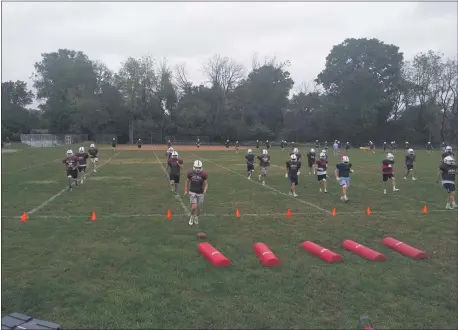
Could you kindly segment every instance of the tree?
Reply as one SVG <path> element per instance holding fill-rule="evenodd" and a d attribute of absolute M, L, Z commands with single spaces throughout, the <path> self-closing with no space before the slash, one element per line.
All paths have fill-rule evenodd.
<path fill-rule="evenodd" d="M 2 82 L 2 134 L 10 136 L 13 133 L 28 133 L 33 126 L 39 124 L 39 115 L 31 110 L 26 109 L 26 107 L 32 104 L 34 96 L 32 92 L 27 89 L 27 84 L 24 82 L 19 80 L 15 82 L 11 81 Z"/>
<path fill-rule="evenodd" d="M 46 102 L 41 108 L 51 125 L 50 130 L 57 133 L 64 132 L 79 131 L 82 127 L 80 111 L 88 111 L 93 112 L 97 109 L 96 100 L 94 100 L 94 95 L 97 88 L 97 82 L 93 64 L 84 53 L 65 49 L 60 49 L 56 52 L 42 54 L 42 61 L 35 63 L 34 86 L 37 90 L 37 98 L 46 100 Z"/>

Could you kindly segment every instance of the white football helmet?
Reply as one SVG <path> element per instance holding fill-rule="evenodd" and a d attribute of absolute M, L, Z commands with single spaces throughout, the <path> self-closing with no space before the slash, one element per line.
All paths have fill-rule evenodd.
<path fill-rule="evenodd" d="M 174 158 L 178 158 L 178 152 L 174 151 L 173 151 L 171 156 Z"/>
<path fill-rule="evenodd" d="M 324 153 L 320 153 L 320 157 L 319 155 L 320 159 L 326 159 L 326 154 Z"/>
<path fill-rule="evenodd" d="M 450 146 L 446 146 L 445 151 L 448 152 L 452 152 L 452 147 Z"/>
<path fill-rule="evenodd" d="M 236 141 L 237 145 L 239 142 L 240 141 Z"/>
<path fill-rule="evenodd" d="M 311 153 L 315 153 L 315 149 L 313 148 L 311 148 L 310 151 Z"/>
<path fill-rule="evenodd" d="M 252 152 L 252 149 L 248 149 L 247 152 L 249 154 L 253 153 Z"/>
<path fill-rule="evenodd" d="M 290 160 L 294 162 L 297 161 L 297 156 L 294 154 L 293 153 L 290 157 Z"/>
<path fill-rule="evenodd" d="M 173 153 L 174 152 L 174 148 L 173 147 L 169 147 L 171 148 L 168 148 L 168 152 Z"/>
<path fill-rule="evenodd" d="M 388 153 L 386 156 L 386 160 L 387 159 L 391 161 L 394 160 L 395 157 L 394 156 L 392 153 Z"/>
<path fill-rule="evenodd" d="M 298 154 L 296 153 L 300 153 L 299 152 L 298 148 L 294 148 L 293 151 L 293 153 Z"/>
<path fill-rule="evenodd" d="M 70 148 L 69 151 L 68 149 L 66 153 L 67 157 L 73 156 L 73 152 Z"/>
<path fill-rule="evenodd" d="M 262 155 L 268 155 L 268 151 L 269 150 L 265 149 L 262 151 Z"/>
<path fill-rule="evenodd" d="M 408 153 L 411 155 L 415 154 L 414 153 L 414 151 L 411 147 L 409 150 L 408 148 Z"/>
<path fill-rule="evenodd" d="M 325 153 L 326 155 L 326 150 L 323 149 L 321 152 L 321 153 Z"/>
<path fill-rule="evenodd" d="M 349 157 L 347 156 L 343 156 L 342 158 L 342 162 L 345 163 L 349 163 L 350 161 Z"/>
<path fill-rule="evenodd" d="M 444 163 L 448 165 L 454 165 L 456 164 L 455 160 L 452 156 L 448 156 L 444 158 Z"/>
<path fill-rule="evenodd" d="M 84 147 L 82 146 L 80 147 L 79 148 L 79 153 L 84 153 L 85 151 Z"/>
<path fill-rule="evenodd" d="M 199 160 L 195 160 L 193 164 L 193 171 L 199 173 L 202 171 L 203 167 L 202 162 Z"/>
<path fill-rule="evenodd" d="M 90 144 L 90 148 L 95 148 L 95 144 Z"/>
<path fill-rule="evenodd" d="M 266 140 L 266 144 L 267 143 L 270 141 Z"/>

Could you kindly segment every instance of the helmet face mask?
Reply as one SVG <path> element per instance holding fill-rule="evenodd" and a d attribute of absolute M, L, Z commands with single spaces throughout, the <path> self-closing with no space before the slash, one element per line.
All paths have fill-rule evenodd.
<path fill-rule="evenodd" d="M 293 154 L 290 156 L 290 160 L 293 162 L 296 162 L 297 160 L 297 158 L 295 154 Z"/>
<path fill-rule="evenodd" d="M 193 171 L 197 173 L 198 173 L 202 172 L 203 166 L 202 162 L 199 160 L 195 160 L 193 164 Z"/>
<path fill-rule="evenodd" d="M 69 151 L 68 149 L 66 153 L 67 157 L 73 156 L 73 151 L 69 149 Z"/>
<path fill-rule="evenodd" d="M 455 160 L 452 156 L 448 156 L 444 158 L 444 163 L 448 165 L 454 165 L 456 164 Z"/>
<path fill-rule="evenodd" d="M 79 153 L 84 153 L 85 149 L 84 151 L 84 147 L 80 147 L 79 149 Z"/>
<path fill-rule="evenodd" d="M 268 152 L 265 148 L 262 152 L 263 155 L 268 155 Z"/>
<path fill-rule="evenodd" d="M 392 161 L 393 159 L 394 161 L 394 155 L 390 153 L 388 153 L 386 157 L 387 159 Z"/>

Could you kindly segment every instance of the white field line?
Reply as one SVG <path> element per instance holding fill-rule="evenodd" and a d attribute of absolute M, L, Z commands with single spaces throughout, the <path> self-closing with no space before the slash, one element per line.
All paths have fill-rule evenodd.
<path fill-rule="evenodd" d="M 17 169 L 18 170 L 12 171 L 2 171 L 1 174 L 13 174 L 21 171 L 30 169 L 32 168 L 41 166 L 45 165 L 62 160 L 59 158 L 57 159 L 56 159 L 46 162 L 33 165 Z"/>
<path fill-rule="evenodd" d="M 68 187 L 66 187 L 59 192 L 54 195 L 44 202 L 35 208 L 29 211 L 28 214 L 30 215 L 35 213 L 40 210 L 45 206 L 61 195 L 68 190 Z M 119 152 L 117 153 L 111 157 L 109 159 L 99 166 L 96 168 L 98 169 L 100 168 L 109 162 L 121 152 Z M 86 179 L 92 172 L 93 174 L 93 169 L 86 174 Z"/>
<path fill-rule="evenodd" d="M 166 214 L 155 213 L 147 214 L 107 214 L 99 213 L 98 218 L 149 218 L 154 217 L 161 218 L 165 218 Z M 89 213 L 85 215 L 80 214 L 68 215 L 37 215 L 32 218 L 49 219 L 54 219 L 91 218 Z M 420 216 L 424 216 L 421 212 L 421 210 L 392 210 L 390 211 L 371 211 L 372 215 L 393 215 L 409 213 L 414 214 L 416 213 Z M 286 217 L 286 212 L 282 213 L 241 213 L 241 218 L 248 217 Z M 224 217 L 235 218 L 235 213 L 225 214 L 219 214 L 203 213 L 199 216 L 213 218 Z M 297 212 L 292 211 L 292 217 L 299 216 L 322 216 L 323 212 Z M 343 211 L 341 212 L 337 211 L 336 216 L 343 215 L 365 215 L 365 210 L 360 211 Z M 453 214 L 458 211 L 458 210 L 434 209 L 436 210 L 428 210 L 428 213 L 438 213 L 447 212 Z M 10 216 L 6 215 L 2 215 L 1 218 L 18 218 L 18 215 Z M 190 213 L 183 213 L 181 214 L 172 214 L 172 216 L 188 216 Z"/>
<path fill-rule="evenodd" d="M 190 212 L 188 208 L 184 203 L 180 195 L 178 194 L 177 193 L 177 198 L 180 203 L 181 206 L 184 212 L 189 216 Z M 153 149 L 153 153 L 162 169 L 168 181 L 169 177 L 165 167 L 162 164 L 162 163 L 154 150 Z"/>
<path fill-rule="evenodd" d="M 264 186 L 260 183 L 254 180 L 249 180 L 253 183 L 271 190 L 279 194 L 283 195 L 292 199 L 300 203 L 310 206 L 323 212 L 327 214 L 330 214 L 331 212 L 314 204 L 297 198 L 287 194 L 267 185 L 264 185 Z M 202 159 L 215 165 L 226 170 L 246 179 L 246 176 L 243 175 L 231 169 L 218 164 L 210 160 L 200 157 Z M 194 156 L 199 157 L 199 156 L 193 154 Z"/>

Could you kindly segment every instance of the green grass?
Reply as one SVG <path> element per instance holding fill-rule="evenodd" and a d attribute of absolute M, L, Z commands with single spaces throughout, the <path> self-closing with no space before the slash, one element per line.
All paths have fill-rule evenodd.
<path fill-rule="evenodd" d="M 379 329 L 420 328 L 451 329 L 457 327 L 457 215 L 455 211 L 445 212 L 445 191 L 435 182 L 438 154 L 431 156 L 418 151 L 417 182 L 401 180 L 402 165 L 397 163 L 399 193 L 381 194 L 380 172 L 382 152 L 372 157 L 358 150 L 350 150 L 350 156 L 355 169 L 348 204 L 339 201 L 339 188 L 334 179 L 330 179 L 328 195 L 319 194 L 316 178 L 302 170 L 297 200 L 283 194 L 289 191 L 282 171 L 287 154 L 277 149 L 270 150 L 273 163 L 268 180 L 269 189 L 245 178 L 244 153 L 236 155 L 234 151 L 182 151 L 177 147 L 187 169 L 198 156 L 209 174 L 209 189 L 198 229 L 189 227 L 181 203 L 172 196 L 162 168 L 151 150 L 122 151 L 105 164 L 80 187 L 63 193 L 31 215 L 27 224 L 19 221 L 20 212 L 33 210 L 65 187 L 65 175 L 59 160 L 65 153 L 64 148 L 36 149 L 2 155 L 2 314 L 19 312 L 62 324 L 66 328 L 307 328 L 345 329 L 355 328 L 360 315 L 369 315 Z M 210 242 L 234 263 L 229 269 L 216 269 L 197 252 L 198 231 L 206 231 Z M 381 241 L 387 234 L 428 251 L 430 260 L 414 261 L 382 245 Z M 344 239 L 351 239 L 384 253 L 388 261 L 377 263 L 368 261 L 343 249 L 340 245 Z M 343 255 L 344 263 L 328 264 L 302 250 L 300 242 L 311 240 Z M 281 260 L 282 265 L 274 269 L 263 268 L 251 248 L 258 241 L 266 243 Z M 110 150 L 101 150 L 99 166 L 116 154 Z M 336 206 L 337 217 L 327 215 L 310 204 L 329 210 Z M 426 201 L 430 211 L 427 216 L 420 213 Z M 367 218 L 363 211 L 369 206 L 375 214 Z M 89 218 L 92 210 L 97 212 L 97 221 L 91 222 Z M 174 215 L 169 222 L 165 216 L 169 207 Z M 241 219 L 233 217 L 236 207 L 242 213 Z M 161 161 L 166 161 L 162 150 L 156 152 Z M 292 218 L 285 217 L 286 209 L 291 208 Z M 331 155 L 331 169 L 337 160 Z"/>

